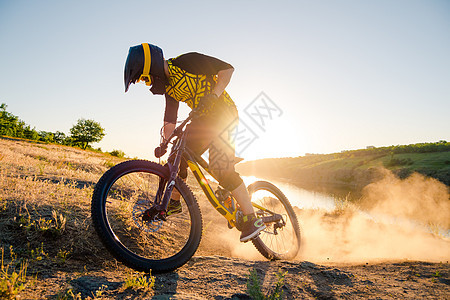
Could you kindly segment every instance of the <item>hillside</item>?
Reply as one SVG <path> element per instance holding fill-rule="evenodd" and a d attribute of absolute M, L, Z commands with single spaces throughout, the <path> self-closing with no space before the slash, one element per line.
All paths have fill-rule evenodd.
<path fill-rule="evenodd" d="M 204 237 L 196 254 L 186 265 L 171 273 L 146 277 L 123 266 L 108 254 L 93 230 L 90 217 L 90 201 L 95 183 L 107 169 L 123 160 L 110 155 L 50 144 L 40 144 L 14 139 L 0 139 L 0 243 L 2 258 L 0 277 L 0 298 L 45 299 L 250 299 L 247 287 L 251 270 L 255 270 L 265 294 L 279 283 L 284 293 L 284 299 L 332 299 L 401 298 L 406 299 L 429 298 L 442 299 L 450 294 L 449 240 L 437 230 L 433 232 L 418 227 L 388 222 L 376 222 L 360 213 L 351 205 L 343 204 L 334 211 L 297 210 L 303 232 L 301 254 L 295 261 L 270 262 L 263 259 L 252 245 L 238 243 L 239 232 L 229 231 L 223 219 L 210 206 L 199 189 L 189 181 L 201 207 L 204 220 Z M 430 198 L 438 203 L 437 208 L 445 214 L 442 218 L 435 209 L 429 211 L 431 218 L 417 220 L 424 223 L 433 222 L 448 229 L 447 191 L 444 185 L 420 177 L 404 184 L 426 187 L 417 202 Z M 371 192 L 387 188 L 374 185 Z M 283 280 L 277 279 L 277 274 L 284 274 Z M 155 279 L 154 286 L 144 285 Z M 423 216 L 424 210 L 418 206 Z"/>
<path fill-rule="evenodd" d="M 383 178 L 387 169 L 401 178 L 405 178 L 415 172 L 437 179 L 449 186 L 450 182 L 450 143 L 444 142 L 385 147 L 347 151 L 341 153 L 309 155 L 301 157 L 256 160 L 239 164 L 238 169 L 243 175 L 251 175 L 266 178 L 276 178 L 302 185 L 309 186 L 343 185 L 352 188 L 360 189 L 370 183 Z"/>

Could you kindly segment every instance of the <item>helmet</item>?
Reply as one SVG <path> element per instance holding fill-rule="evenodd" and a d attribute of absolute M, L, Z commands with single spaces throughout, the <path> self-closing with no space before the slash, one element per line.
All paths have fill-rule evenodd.
<path fill-rule="evenodd" d="M 152 86 L 150 90 L 153 94 L 164 94 L 165 90 L 165 85 L 167 81 L 164 71 L 164 59 L 162 49 L 154 45 L 146 43 L 132 47 L 130 47 L 125 66 L 124 73 L 125 92 L 127 92 L 131 83 L 135 83 L 141 81 L 145 81 L 148 86 Z"/>

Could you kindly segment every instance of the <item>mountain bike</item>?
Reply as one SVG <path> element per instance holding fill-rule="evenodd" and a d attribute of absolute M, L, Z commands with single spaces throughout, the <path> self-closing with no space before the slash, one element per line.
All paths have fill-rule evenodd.
<path fill-rule="evenodd" d="M 181 159 L 185 160 L 211 205 L 226 219 L 229 228 L 241 229 L 243 214 L 231 193 L 220 186 L 214 191 L 202 170 L 214 177 L 206 161 L 186 146 L 186 139 L 189 127 L 185 127 L 195 115 L 191 113 L 173 132 L 171 136 L 160 145 L 164 147 L 171 146 L 168 162 L 164 165 L 146 160 L 132 160 L 123 162 L 109 169 L 100 179 L 95 187 L 92 199 L 91 212 L 94 227 L 101 241 L 113 257 L 127 266 L 139 271 L 158 273 L 171 271 L 185 264 L 194 254 L 199 246 L 202 235 L 202 215 L 198 202 L 189 187 L 178 175 Z M 256 215 L 262 219 L 267 228 L 251 241 L 259 252 L 269 260 L 286 260 L 293 259 L 299 251 L 301 238 L 299 225 L 295 212 L 285 195 L 274 185 L 266 181 L 257 181 L 247 187 L 250 194 Z M 167 210 L 173 193 L 179 193 L 181 197 L 181 208 L 173 214 L 169 214 Z"/>

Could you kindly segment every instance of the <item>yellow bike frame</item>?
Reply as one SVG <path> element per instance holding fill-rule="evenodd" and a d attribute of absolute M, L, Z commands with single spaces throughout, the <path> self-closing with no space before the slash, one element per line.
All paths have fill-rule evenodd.
<path fill-rule="evenodd" d="M 237 209 L 231 212 L 224 206 L 220 202 L 217 198 L 208 181 L 201 170 L 198 164 L 192 160 L 186 159 L 188 165 L 209 201 L 212 205 L 220 214 L 224 216 L 232 227 L 236 226 L 236 215 Z M 206 167 L 205 169 L 208 173 L 212 175 Z"/>
<path fill-rule="evenodd" d="M 183 154 L 189 167 L 203 191 L 206 196 L 211 204 L 220 214 L 226 218 L 231 228 L 236 226 L 236 217 L 237 209 L 235 204 L 235 209 L 231 211 L 223 205 L 216 196 L 208 181 L 201 170 L 199 165 L 214 178 L 217 180 L 208 168 L 208 164 L 202 158 L 188 150 Z M 252 206 L 262 211 L 273 214 L 275 213 L 257 204 L 252 202 Z M 235 201 L 234 197 L 232 201 Z"/>

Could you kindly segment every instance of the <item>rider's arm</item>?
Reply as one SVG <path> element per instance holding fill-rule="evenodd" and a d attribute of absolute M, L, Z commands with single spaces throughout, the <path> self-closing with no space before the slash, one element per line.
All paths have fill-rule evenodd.
<path fill-rule="evenodd" d="M 171 134 L 175 128 L 176 125 L 179 102 L 174 99 L 168 95 L 166 93 L 166 103 L 164 119 L 164 124 L 163 135 L 164 139 L 167 139 Z"/>
<path fill-rule="evenodd" d="M 212 92 L 218 96 L 222 94 L 229 83 L 231 79 L 232 75 L 234 71 L 234 68 L 230 68 L 228 69 L 222 70 L 218 72 L 217 76 L 217 81 L 214 88 Z"/>
<path fill-rule="evenodd" d="M 164 125 L 163 136 L 166 141 L 170 136 L 174 130 L 176 126 L 176 124 L 174 123 L 164 122 Z"/>

